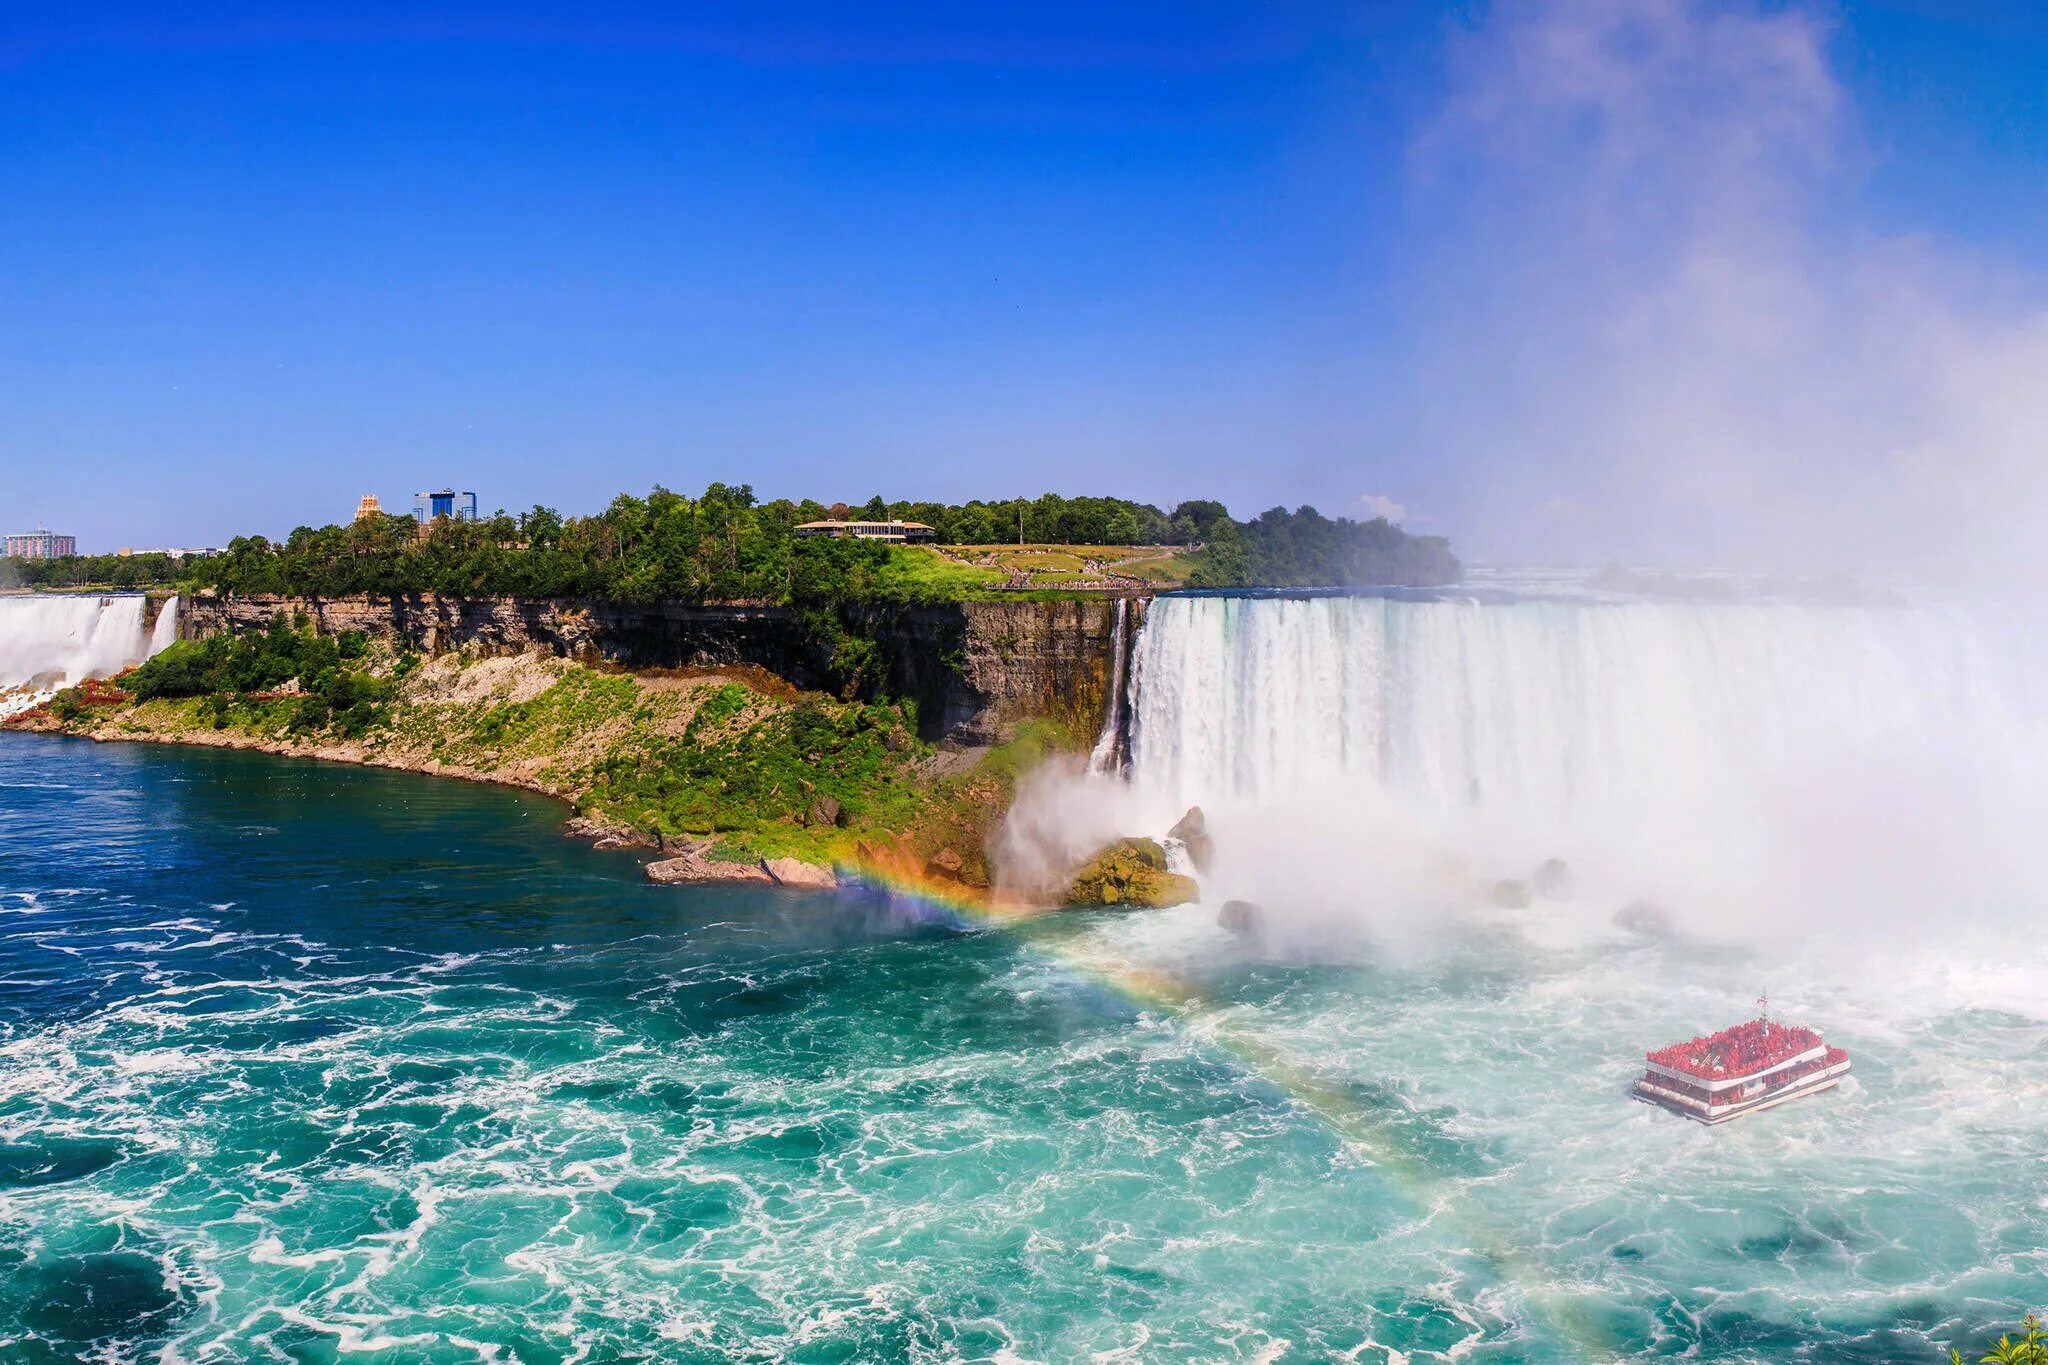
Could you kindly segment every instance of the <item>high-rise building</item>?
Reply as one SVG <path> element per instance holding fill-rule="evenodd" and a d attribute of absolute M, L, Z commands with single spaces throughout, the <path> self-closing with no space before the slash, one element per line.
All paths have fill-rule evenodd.
<path fill-rule="evenodd" d="M 50 559 L 74 556 L 77 552 L 75 537 L 53 533 L 40 525 L 35 532 L 5 535 L 5 558 Z"/>
<path fill-rule="evenodd" d="M 382 515 L 381 503 L 376 493 L 366 493 L 360 500 L 354 516 L 355 522 L 370 520 Z"/>
<path fill-rule="evenodd" d="M 416 493 L 413 505 L 413 515 L 422 526 L 444 516 L 461 522 L 478 520 L 477 495 L 474 491 L 457 492 L 452 489 Z"/>

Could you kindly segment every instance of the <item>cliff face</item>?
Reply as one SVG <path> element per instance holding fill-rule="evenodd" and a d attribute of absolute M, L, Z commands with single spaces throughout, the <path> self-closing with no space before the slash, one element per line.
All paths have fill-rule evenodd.
<path fill-rule="evenodd" d="M 893 624 L 897 690 L 920 699 L 922 722 L 936 734 L 963 743 L 996 743 L 1022 722 L 1034 718 L 1058 720 L 1076 737 L 1093 735 L 1104 714 L 1115 663 L 1117 602 L 1112 598 L 1091 598 L 1059 601 L 975 602 L 910 610 Z"/>
<path fill-rule="evenodd" d="M 331 599 L 198 597 L 183 605 L 179 633 L 188 639 L 264 627 L 279 610 L 291 616 L 303 611 L 325 632 L 356 630 L 376 639 L 432 654 L 464 649 L 487 657 L 535 650 L 584 662 L 638 669 L 757 665 L 807 689 L 827 686 L 826 664 L 786 608 L 663 604 L 641 606 L 509 598 L 456 598 L 424 594 L 391 598 L 352 597 Z M 894 690 L 917 699 L 924 737 L 964 745 L 995 744 L 1028 718 L 1053 718 L 1078 736 L 1091 733 L 1105 711 L 1114 665 L 1116 600 L 1092 598 L 1064 601 L 976 602 L 880 611 L 867 623 L 890 659 Z"/>

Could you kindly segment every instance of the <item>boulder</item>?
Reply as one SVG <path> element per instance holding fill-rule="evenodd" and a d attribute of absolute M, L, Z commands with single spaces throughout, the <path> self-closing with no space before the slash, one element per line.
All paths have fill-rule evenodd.
<path fill-rule="evenodd" d="M 1497 907 L 1509 909 L 1522 909 L 1531 906 L 1533 898 L 1528 887 L 1523 881 L 1515 879 L 1503 879 L 1495 883 L 1491 889 L 1491 902 Z"/>
<path fill-rule="evenodd" d="M 1213 854 L 1213 841 L 1206 828 L 1206 817 L 1199 806 L 1192 806 L 1168 832 L 1168 838 L 1182 843 L 1187 850 L 1191 862 L 1199 872 L 1209 872 Z"/>
<path fill-rule="evenodd" d="M 789 888 L 831 890 L 837 887 L 836 874 L 829 868 L 793 858 L 763 859 L 760 867 L 778 884 Z"/>
<path fill-rule="evenodd" d="M 947 847 L 942 849 L 928 860 L 925 869 L 928 875 L 945 880 L 959 880 L 964 863 L 961 855 L 954 849 Z"/>
<path fill-rule="evenodd" d="M 1263 929 L 1263 911 L 1254 903 L 1237 899 L 1225 901 L 1218 917 L 1218 924 L 1231 933 L 1243 937 L 1253 936 Z"/>
<path fill-rule="evenodd" d="M 1572 883 L 1569 867 L 1563 860 L 1553 857 L 1546 860 L 1536 868 L 1529 880 L 1534 893 L 1549 899 L 1569 894 Z"/>
<path fill-rule="evenodd" d="M 775 879 L 760 864 L 706 860 L 693 854 L 648 863 L 644 870 L 649 880 L 662 884 L 717 882 L 741 882 L 772 883 Z"/>
<path fill-rule="evenodd" d="M 1620 928 L 1647 938 L 1669 937 L 1672 930 L 1671 917 L 1660 907 L 1646 900 L 1638 899 L 1627 904 L 1613 916 L 1613 922 Z"/>
<path fill-rule="evenodd" d="M 1108 846 L 1084 864 L 1071 881 L 1063 899 L 1065 904 L 1078 907 L 1125 906 L 1136 908 L 1161 908 L 1193 902 L 1200 894 L 1194 879 L 1168 871 L 1165 851 L 1158 841 L 1150 839 L 1124 839 Z"/>
<path fill-rule="evenodd" d="M 840 802 L 829 795 L 819 794 L 813 800 L 807 813 L 807 823 L 813 826 L 836 827 L 845 825 L 845 813 Z"/>

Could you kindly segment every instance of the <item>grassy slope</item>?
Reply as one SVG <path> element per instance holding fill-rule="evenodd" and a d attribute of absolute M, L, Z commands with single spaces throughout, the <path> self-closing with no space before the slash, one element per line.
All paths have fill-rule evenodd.
<path fill-rule="evenodd" d="M 1195 567 L 1185 548 L 1136 544 L 949 544 L 943 548 L 898 545 L 889 558 L 889 579 L 937 589 L 957 598 L 1016 597 L 1015 591 L 996 591 L 1016 574 L 1029 575 L 1031 587 L 1054 595 L 1091 577 L 1084 564 L 1092 560 L 1113 572 L 1144 580 L 1154 587 L 1181 587 Z"/>

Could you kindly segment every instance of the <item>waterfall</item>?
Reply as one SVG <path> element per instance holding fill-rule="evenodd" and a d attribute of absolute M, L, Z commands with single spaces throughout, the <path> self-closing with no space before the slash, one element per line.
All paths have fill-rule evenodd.
<path fill-rule="evenodd" d="M 1107 691 L 1104 719 L 1099 736 L 1090 754 L 1088 770 L 1098 774 L 1113 771 L 1118 765 L 1126 711 L 1126 677 L 1129 653 L 1129 599 L 1119 597 L 1115 603 L 1111 650 L 1111 675 Z"/>
<path fill-rule="evenodd" d="M 1876 892 L 1941 889 L 2034 843 L 2034 822 L 2048 813 L 2048 694 L 2022 622 L 1996 623 L 1958 609 L 1516 601 L 1166 597 L 1152 604 L 1133 650 L 1130 777 L 1167 811 L 1198 804 L 1296 812 L 1298 825 L 1351 813 L 1443 830 L 1484 828 L 1493 845 L 1530 860 L 1552 852 L 1676 868 L 1690 876 L 1740 867 L 1743 893 L 1812 894 L 1820 881 Z"/>
<path fill-rule="evenodd" d="M 180 598 L 174 594 L 165 600 L 161 607 L 147 646 L 147 655 L 153 657 L 178 639 L 178 617 Z"/>
<path fill-rule="evenodd" d="M 165 605 L 154 636 L 145 629 L 146 600 L 142 595 L 51 595 L 0 596 L 0 715 L 16 714 L 48 699 L 57 690 L 89 678 L 113 675 L 149 656 L 175 635 L 175 599 Z M 171 622 L 168 635 L 163 622 L 167 616 Z"/>

